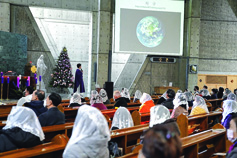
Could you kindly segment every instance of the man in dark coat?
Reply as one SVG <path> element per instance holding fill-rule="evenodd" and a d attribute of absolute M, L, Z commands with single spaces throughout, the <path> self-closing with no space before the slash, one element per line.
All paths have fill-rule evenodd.
<path fill-rule="evenodd" d="M 163 102 L 162 101 L 162 105 L 163 105 L 169 109 L 173 109 L 174 107 L 173 102 L 175 95 L 175 93 L 173 89 L 168 89 L 167 92 L 166 96 L 167 94 L 167 100 Z"/>
<path fill-rule="evenodd" d="M 44 113 L 39 116 L 39 120 L 42 127 L 45 126 L 49 126 L 53 125 L 64 124 L 65 122 L 65 116 L 62 112 L 58 110 L 57 106 L 61 103 L 62 100 L 60 95 L 56 93 L 52 93 L 47 97 L 46 102 L 46 106 L 48 109 L 48 111 Z"/>
<path fill-rule="evenodd" d="M 114 95 L 113 96 L 115 100 L 116 104 L 115 102 L 114 107 L 116 109 L 121 106 L 123 107 L 127 107 L 127 102 L 125 98 L 123 96 L 122 98 L 119 91 L 114 91 Z"/>
<path fill-rule="evenodd" d="M 76 70 L 75 77 L 74 92 L 75 93 L 76 92 L 78 87 L 80 86 L 80 93 L 84 93 L 85 91 L 83 79 L 83 70 L 81 68 L 81 64 L 79 64 L 81 63 L 77 64 L 77 68 L 79 69 Z"/>
<path fill-rule="evenodd" d="M 32 95 L 32 101 L 30 102 L 25 103 L 24 106 L 27 107 L 31 108 L 36 114 L 38 116 L 43 113 L 47 111 L 47 107 L 46 109 L 43 104 L 44 104 L 44 101 L 43 101 L 45 97 L 45 92 L 41 90 L 35 90 Z"/>

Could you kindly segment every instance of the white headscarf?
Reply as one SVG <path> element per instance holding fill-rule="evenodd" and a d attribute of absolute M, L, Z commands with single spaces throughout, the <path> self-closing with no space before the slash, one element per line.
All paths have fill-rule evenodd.
<path fill-rule="evenodd" d="M 105 102 L 108 100 L 107 92 L 103 89 L 101 89 L 99 93 L 99 94 L 101 97 L 104 103 Z"/>
<path fill-rule="evenodd" d="M 187 111 L 189 107 L 188 104 L 186 95 L 183 93 L 176 93 L 175 99 L 173 100 L 174 108 L 175 109 L 179 106 L 184 104 L 185 106 L 186 104 L 186 109 Z"/>
<path fill-rule="evenodd" d="M 207 113 L 209 113 L 209 111 L 206 104 L 205 100 L 201 97 L 200 96 L 196 96 L 194 101 L 193 104 L 192 111 L 195 107 L 199 106 L 199 107 L 204 109 L 206 112 Z"/>
<path fill-rule="evenodd" d="M 72 103 L 76 103 L 81 104 L 81 95 L 78 93 L 74 93 L 70 100 L 70 105 Z"/>
<path fill-rule="evenodd" d="M 121 92 L 121 97 L 124 97 L 129 99 L 130 101 L 130 96 L 129 92 L 127 88 L 124 88 Z"/>
<path fill-rule="evenodd" d="M 223 116 L 221 121 L 224 122 L 225 119 L 227 115 L 233 112 L 237 112 L 237 104 L 235 100 L 226 100 L 224 101 L 223 102 L 223 111 L 222 116 Z"/>
<path fill-rule="evenodd" d="M 206 89 L 202 89 L 204 90 L 200 90 L 202 91 L 201 94 L 203 96 L 210 96 L 210 94 L 208 90 Z"/>
<path fill-rule="evenodd" d="M 43 134 L 42 128 L 38 119 L 36 115 L 32 109 L 25 107 L 17 106 L 13 106 L 11 111 L 9 115 L 8 116 L 6 124 L 6 126 L 2 128 L 5 129 L 9 129 L 14 127 L 18 127 L 22 129 L 23 131 L 28 132 L 29 132 L 34 135 L 40 138 L 41 141 L 45 139 L 44 132 Z"/>
<path fill-rule="evenodd" d="M 184 94 L 186 95 L 187 99 L 187 101 L 193 101 L 193 96 L 191 92 L 185 92 Z"/>
<path fill-rule="evenodd" d="M 29 95 L 28 95 L 19 99 L 17 103 L 17 106 L 21 106 L 25 104 L 27 102 L 31 102 L 32 96 L 32 94 L 31 94 Z"/>
<path fill-rule="evenodd" d="M 169 108 L 168 110 L 165 106 L 161 105 L 155 105 L 157 106 L 153 106 L 150 110 L 150 121 L 149 126 L 152 127 L 157 124 L 160 124 L 164 122 L 169 119 L 170 119 L 170 113 Z"/>
<path fill-rule="evenodd" d="M 103 158 L 108 158 L 109 156 L 108 146 L 108 142 L 110 139 L 110 133 L 106 119 L 98 109 L 87 105 L 84 105 L 79 108 L 73 128 L 72 135 L 64 151 L 63 156 L 65 158 L 75 158 L 73 157 L 81 158 L 96 158 L 94 157 Z"/>
<path fill-rule="evenodd" d="M 126 128 L 134 126 L 133 120 L 130 113 L 127 108 L 123 107 L 119 107 L 116 111 L 114 115 L 112 124 L 111 128 L 114 127 L 116 127 L 120 129 Z"/>
<path fill-rule="evenodd" d="M 139 100 L 142 96 L 142 92 L 140 90 L 136 90 L 134 98 L 134 100 L 137 99 Z"/>
<path fill-rule="evenodd" d="M 236 95 L 233 93 L 231 93 L 227 95 L 227 100 L 232 100 L 236 101 Z"/>
<path fill-rule="evenodd" d="M 140 101 L 143 105 L 146 101 L 152 100 L 151 96 L 149 94 L 145 93 L 144 92 L 141 98 L 140 97 Z"/>
<path fill-rule="evenodd" d="M 167 100 L 168 99 L 167 96 L 167 92 L 168 91 L 164 92 L 162 96 L 160 96 Z"/>
<path fill-rule="evenodd" d="M 92 105 L 96 103 L 103 103 L 103 101 L 100 95 L 98 94 L 94 95 L 92 95 L 90 99 L 90 104 Z"/>

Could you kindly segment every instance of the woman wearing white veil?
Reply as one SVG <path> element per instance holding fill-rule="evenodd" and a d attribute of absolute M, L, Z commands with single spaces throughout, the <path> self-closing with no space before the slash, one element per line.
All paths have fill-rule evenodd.
<path fill-rule="evenodd" d="M 188 110 L 189 108 L 186 95 L 183 93 L 178 93 L 178 96 L 177 93 L 174 102 L 173 100 L 174 108 L 172 112 L 171 117 L 172 118 L 176 118 L 181 114 L 188 115 Z"/>
<path fill-rule="evenodd" d="M 74 93 L 70 100 L 70 105 L 67 107 L 77 107 L 81 106 L 82 102 L 81 104 L 81 95 L 80 94 L 76 92 L 77 93 Z"/>
<path fill-rule="evenodd" d="M 140 99 L 141 104 L 142 104 L 139 109 L 139 112 L 142 113 L 149 112 L 151 108 L 151 107 L 155 106 L 155 105 L 150 95 L 146 93 L 143 93 L 142 97 Z"/>
<path fill-rule="evenodd" d="M 236 98 L 235 94 L 231 93 L 227 96 L 227 100 L 223 101 L 223 109 L 222 118 L 221 122 L 224 127 L 226 127 L 227 130 L 229 127 L 230 116 L 228 115 L 231 113 L 236 113 L 237 111 L 237 107 Z"/>
<path fill-rule="evenodd" d="M 34 111 L 29 108 L 25 107 L 17 106 L 13 106 L 11 111 L 7 119 L 6 126 L 4 126 L 0 133 L 0 152 L 2 152 L 16 149 L 21 148 L 26 148 L 35 146 L 41 144 L 45 137 L 38 119 Z"/>
<path fill-rule="evenodd" d="M 150 119 L 149 126 L 152 127 L 157 124 L 159 124 L 163 123 L 167 120 L 170 119 L 170 113 L 169 108 L 168 110 L 165 106 L 161 105 L 159 105 L 152 107 L 150 110 Z"/>
<path fill-rule="evenodd" d="M 195 99 L 194 103 L 193 101 L 193 106 L 191 111 L 190 116 L 195 115 L 209 113 L 209 111 L 206 104 L 205 100 L 201 97 L 200 96 L 196 96 Z"/>
<path fill-rule="evenodd" d="M 134 126 L 133 120 L 130 113 L 127 108 L 123 107 L 119 107 L 116 111 L 114 115 L 112 123 L 111 130 L 120 129 L 126 128 Z"/>
<path fill-rule="evenodd" d="M 126 99 L 127 103 L 130 103 L 130 97 L 129 90 L 126 88 L 122 88 L 121 95 L 121 97 L 124 97 Z"/>
<path fill-rule="evenodd" d="M 142 96 L 142 92 L 140 90 L 136 90 L 133 102 L 136 102 L 138 99 L 139 101 Z"/>
<path fill-rule="evenodd" d="M 110 100 L 108 99 L 107 92 L 106 93 L 105 89 L 101 89 L 99 93 L 99 95 L 100 95 L 102 99 L 104 104 L 111 104 Z"/>
<path fill-rule="evenodd" d="M 73 128 L 72 135 L 64 151 L 63 156 L 65 158 L 109 158 L 108 143 L 110 139 L 110 133 L 107 122 L 105 118 L 99 110 L 93 107 L 86 105 L 84 105 L 79 108 Z"/>

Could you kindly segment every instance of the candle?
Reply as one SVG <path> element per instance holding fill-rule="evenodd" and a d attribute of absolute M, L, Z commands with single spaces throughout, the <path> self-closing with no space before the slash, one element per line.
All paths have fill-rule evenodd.
<path fill-rule="evenodd" d="M 35 84 L 37 84 L 37 77 L 35 77 Z"/>
<path fill-rule="evenodd" d="M 3 72 L 1 72 L 1 76 L 3 76 Z"/>
<path fill-rule="evenodd" d="M 7 78 L 7 82 L 9 85 L 10 81 L 9 77 L 7 77 Z"/>
<path fill-rule="evenodd" d="M 4 77 L 2 76 L 1 81 L 2 85 L 4 82 Z"/>
<path fill-rule="evenodd" d="M 21 79 L 21 75 L 19 75 L 20 81 Z"/>
<path fill-rule="evenodd" d="M 35 72 L 34 77 L 35 79 L 37 75 L 37 74 Z"/>
<path fill-rule="evenodd" d="M 41 83 L 41 76 L 39 76 L 39 80 Z"/>
<path fill-rule="evenodd" d="M 17 86 L 19 89 L 19 80 L 20 80 L 18 76 L 17 78 Z"/>
<path fill-rule="evenodd" d="M 30 86 L 30 76 L 28 76 L 28 86 Z"/>

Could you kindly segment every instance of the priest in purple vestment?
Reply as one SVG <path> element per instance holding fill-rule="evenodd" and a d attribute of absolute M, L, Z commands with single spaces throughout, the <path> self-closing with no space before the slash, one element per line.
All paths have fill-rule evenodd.
<path fill-rule="evenodd" d="M 77 89 L 80 85 L 80 93 L 84 93 L 85 91 L 83 79 L 83 70 L 81 68 L 81 64 L 79 64 L 81 63 L 77 64 L 77 68 L 79 69 L 76 70 L 75 77 L 74 92 L 74 93 L 77 92 Z"/>

